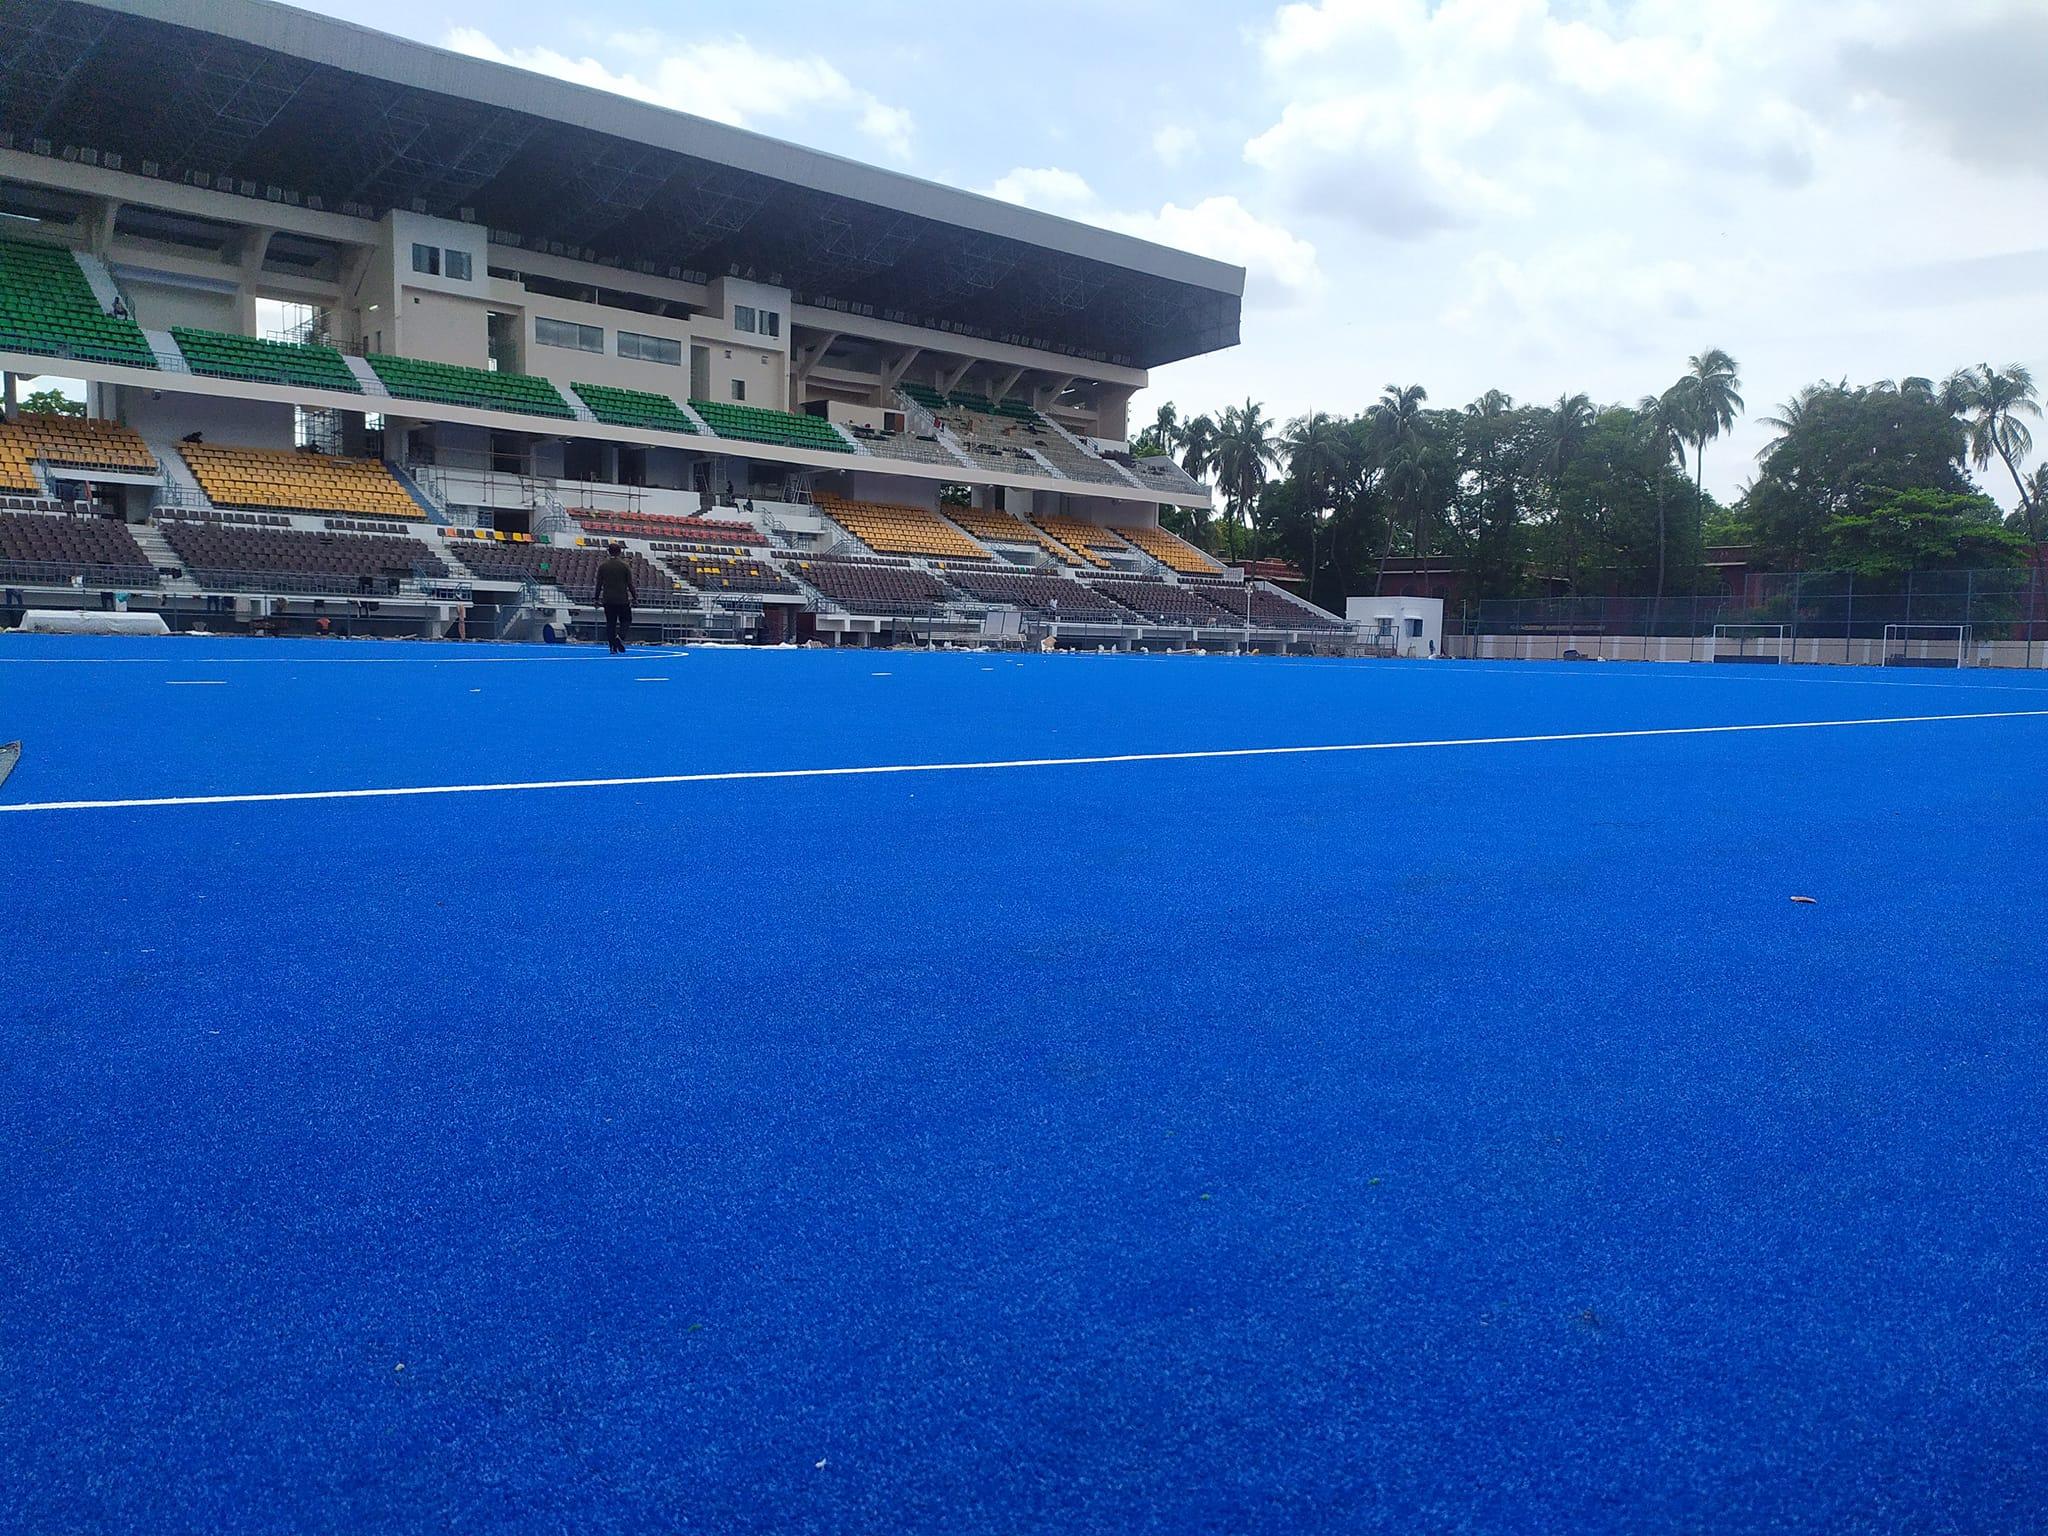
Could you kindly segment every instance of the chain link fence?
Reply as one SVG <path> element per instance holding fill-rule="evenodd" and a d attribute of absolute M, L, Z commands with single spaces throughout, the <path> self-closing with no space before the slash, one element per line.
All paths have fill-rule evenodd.
<path fill-rule="evenodd" d="M 1890 625 L 1964 625 L 1983 663 L 2028 666 L 2048 665 L 2048 571 L 2038 566 L 1994 570 L 1915 573 L 1887 580 L 1864 579 L 1846 571 L 1750 575 L 1739 591 L 1697 596 L 1494 599 L 1466 601 L 1455 608 L 1456 655 L 1556 655 L 1571 650 L 1636 659 L 1685 659 L 1699 654 L 1719 626 L 1780 625 L 1799 659 L 1853 661 L 1873 659 Z"/>

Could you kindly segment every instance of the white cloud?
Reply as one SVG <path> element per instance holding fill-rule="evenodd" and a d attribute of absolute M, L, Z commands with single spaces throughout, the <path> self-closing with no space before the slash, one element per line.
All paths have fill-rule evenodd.
<path fill-rule="evenodd" d="M 1070 215 L 1093 207 L 1097 197 L 1085 179 L 1077 173 L 1059 168 L 1037 168 L 1019 167 L 1005 174 L 988 189 L 988 194 L 1001 200 L 1055 214 Z"/>
<path fill-rule="evenodd" d="M 1754 24 L 1760 0 L 1697 8 L 1730 14 L 1709 23 L 1673 16 L 1658 24 L 1656 0 L 1628 8 L 1600 3 L 1568 7 L 1559 0 L 1319 0 L 1282 6 L 1260 42 L 1267 79 L 1282 105 L 1274 122 L 1246 143 L 1245 159 L 1289 191 L 1297 205 L 1348 218 L 1378 235 L 1417 239 L 1452 227 L 1526 215 L 1588 176 L 1630 187 L 1699 163 L 1703 149 L 1737 175 L 1760 170 L 1776 181 L 1798 183 L 1810 174 L 1814 127 L 1779 59 L 1799 53 L 1801 26 L 1773 31 Z"/>
<path fill-rule="evenodd" d="M 820 57 L 780 55 L 762 51 L 741 37 L 684 42 L 649 33 L 621 33 L 609 39 L 613 51 L 635 61 L 629 70 L 616 70 L 591 56 L 573 57 L 546 47 L 505 49 L 480 29 L 464 27 L 449 32 L 446 45 L 456 51 L 740 127 L 786 131 L 808 124 L 846 124 L 890 156 L 900 160 L 910 156 L 914 123 L 911 113 L 853 85 L 834 65 Z"/>
<path fill-rule="evenodd" d="M 1171 168 L 1180 166 L 1190 158 L 1198 146 L 1198 136 L 1194 129 L 1184 124 L 1166 123 L 1155 129 L 1151 141 L 1154 154 L 1162 163 Z"/>
<path fill-rule="evenodd" d="M 1064 168 L 1017 168 L 1007 173 L 986 190 L 990 196 L 1246 267 L 1248 306 L 1283 307 L 1320 296 L 1325 284 L 1314 245 L 1280 226 L 1257 217 L 1234 196 L 1214 194 L 1187 208 L 1169 202 L 1155 212 L 1123 211 L 1107 207 L 1083 176 Z"/>

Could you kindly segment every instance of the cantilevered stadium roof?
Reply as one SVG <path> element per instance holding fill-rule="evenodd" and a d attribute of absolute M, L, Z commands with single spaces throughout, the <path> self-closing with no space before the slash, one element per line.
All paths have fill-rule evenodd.
<path fill-rule="evenodd" d="M 1237 343 L 1243 283 L 1242 269 L 644 103 L 419 44 L 264 0 L 0 0 L 0 130 L 16 146 L 117 154 L 123 169 L 267 196 L 275 190 L 329 210 L 379 215 L 393 207 L 479 222 L 523 245 L 698 279 L 736 272 L 791 289 L 797 300 L 1145 368 Z"/>

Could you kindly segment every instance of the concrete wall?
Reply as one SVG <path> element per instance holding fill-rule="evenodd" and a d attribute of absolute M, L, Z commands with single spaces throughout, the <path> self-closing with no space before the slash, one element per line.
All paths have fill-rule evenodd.
<path fill-rule="evenodd" d="M 157 445 L 166 448 L 191 431 L 201 431 L 208 442 L 237 446 L 287 449 L 294 445 L 295 411 L 288 405 L 232 398 L 172 393 L 129 387 L 118 391 L 118 417 Z"/>
<path fill-rule="evenodd" d="M 1399 655 L 1428 657 L 1441 654 L 1443 649 L 1443 604 L 1440 599 L 1413 597 L 1352 597 L 1347 599 L 1345 619 L 1357 627 L 1369 645 L 1379 633 L 1392 634 Z"/>
<path fill-rule="evenodd" d="M 231 275 L 208 280 L 157 270 L 118 265 L 111 269 L 139 325 L 151 329 L 190 326 L 232 333 L 244 330 L 241 315 L 243 305 Z"/>

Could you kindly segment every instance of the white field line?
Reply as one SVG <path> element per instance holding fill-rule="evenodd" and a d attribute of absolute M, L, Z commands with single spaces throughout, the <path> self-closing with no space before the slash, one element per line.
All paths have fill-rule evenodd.
<path fill-rule="evenodd" d="M 1073 757 L 727 771 L 504 782 L 57 801 L 0 805 L 0 814 L 155 808 L 397 798 L 754 781 L 834 778 L 1365 753 L 1373 752 L 1723 735 L 1957 722 L 2048 718 L 2048 709 L 1635 729 L 1508 736 L 1110 754 Z"/>

